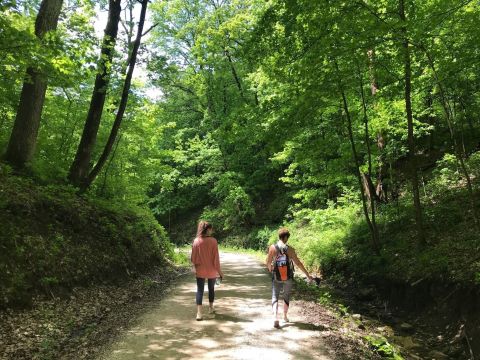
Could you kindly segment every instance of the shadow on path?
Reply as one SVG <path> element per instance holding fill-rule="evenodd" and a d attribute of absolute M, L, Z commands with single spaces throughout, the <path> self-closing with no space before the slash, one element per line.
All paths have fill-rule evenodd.
<path fill-rule="evenodd" d="M 270 311 L 271 291 L 270 275 L 260 266 L 256 260 L 246 255 L 239 254 L 221 253 L 222 268 L 225 274 L 224 282 L 216 290 L 216 299 L 215 303 L 217 314 L 213 316 L 205 315 L 203 321 L 195 321 L 195 294 L 196 286 L 193 275 L 184 278 L 159 305 L 148 310 L 139 318 L 136 326 L 126 331 L 122 337 L 108 349 L 100 359 L 106 360 L 123 359 L 237 359 L 331 359 L 320 340 L 318 330 L 324 329 L 311 324 L 300 322 L 287 323 L 280 329 L 274 329 Z M 301 318 L 295 311 L 295 302 L 292 302 L 291 318 Z M 207 291 L 204 297 L 204 303 L 208 302 Z"/>

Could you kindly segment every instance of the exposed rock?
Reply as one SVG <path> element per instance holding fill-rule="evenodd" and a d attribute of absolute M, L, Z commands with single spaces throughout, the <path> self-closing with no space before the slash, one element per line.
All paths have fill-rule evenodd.
<path fill-rule="evenodd" d="M 416 347 L 420 345 L 416 343 L 415 342 L 411 336 L 394 336 L 395 343 L 397 343 L 401 346 L 407 349 L 415 348 Z"/>
<path fill-rule="evenodd" d="M 413 360 L 423 360 L 422 357 L 418 356 L 420 355 L 414 354 L 409 354 L 409 358 L 411 358 Z"/>
<path fill-rule="evenodd" d="M 353 314 L 352 317 L 354 320 L 358 320 L 361 321 L 362 319 L 362 315 L 360 314 Z"/>
<path fill-rule="evenodd" d="M 394 334 L 394 330 L 389 326 L 383 326 L 381 327 L 377 327 L 376 330 L 383 335 L 387 337 L 392 337 Z"/>

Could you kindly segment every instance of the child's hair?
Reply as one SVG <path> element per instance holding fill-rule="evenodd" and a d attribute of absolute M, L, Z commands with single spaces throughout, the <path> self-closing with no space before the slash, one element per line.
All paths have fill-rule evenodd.
<path fill-rule="evenodd" d="M 208 230 L 208 229 L 212 229 L 213 227 L 209 222 L 202 220 L 201 220 L 198 225 L 197 230 L 197 237 L 200 237 L 205 236 Z"/>
<path fill-rule="evenodd" d="M 290 236 L 289 230 L 287 228 L 283 227 L 278 230 L 278 236 L 280 240 L 282 240 L 286 238 L 288 239 Z"/>

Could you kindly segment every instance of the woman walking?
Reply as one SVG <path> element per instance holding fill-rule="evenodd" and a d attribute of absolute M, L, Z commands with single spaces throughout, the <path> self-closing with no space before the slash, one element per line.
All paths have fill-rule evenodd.
<path fill-rule="evenodd" d="M 213 226 L 206 221 L 200 221 L 198 225 L 197 234 L 192 246 L 191 261 L 194 266 L 196 276 L 197 286 L 196 298 L 197 310 L 196 320 L 200 322 L 203 318 L 202 311 L 202 305 L 205 283 L 205 279 L 207 279 L 208 284 L 209 312 L 211 314 L 215 312 L 213 304 L 215 295 L 214 293 L 214 289 L 217 276 L 223 279 L 223 274 L 221 270 L 220 263 L 217 240 L 211 236 L 213 231 Z"/>

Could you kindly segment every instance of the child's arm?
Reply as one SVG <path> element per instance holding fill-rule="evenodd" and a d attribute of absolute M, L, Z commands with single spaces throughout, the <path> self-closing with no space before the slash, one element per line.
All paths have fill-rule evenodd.
<path fill-rule="evenodd" d="M 273 245 L 269 247 L 269 249 L 266 261 L 266 265 L 270 273 L 271 272 L 273 271 L 272 261 L 276 251 L 274 246 Z"/>
<path fill-rule="evenodd" d="M 289 254 L 288 255 L 293 261 L 302 271 L 307 277 L 310 280 L 314 279 L 313 278 L 305 268 L 303 264 L 298 257 L 294 249 L 290 247 L 288 250 Z"/>

